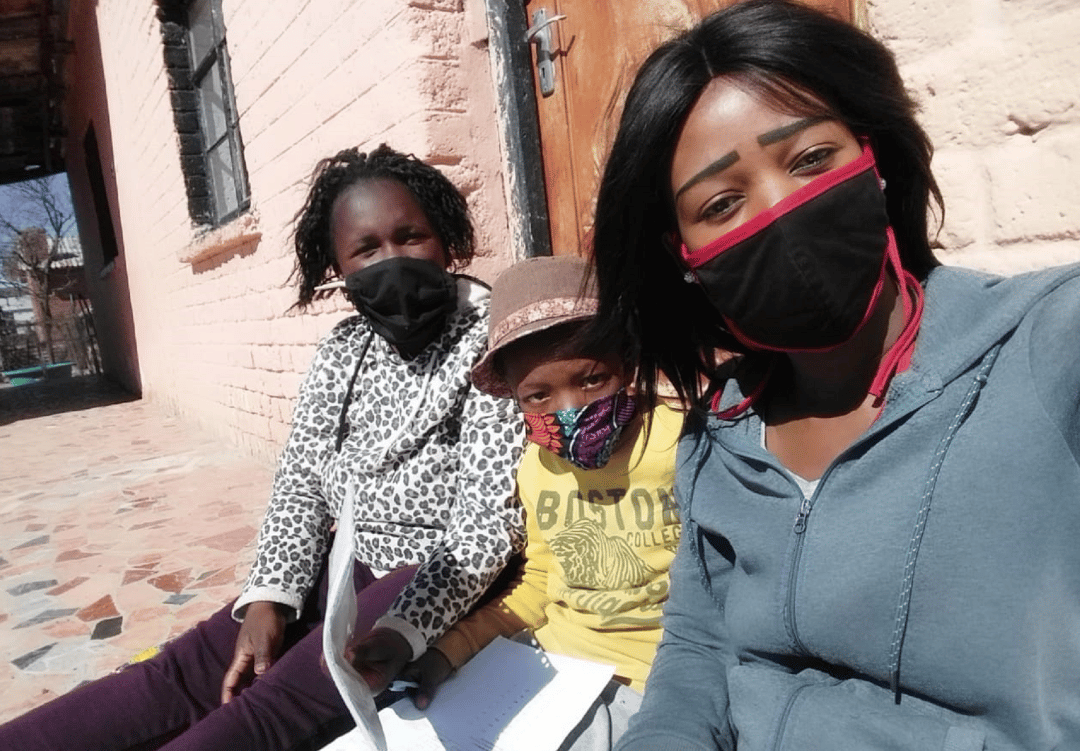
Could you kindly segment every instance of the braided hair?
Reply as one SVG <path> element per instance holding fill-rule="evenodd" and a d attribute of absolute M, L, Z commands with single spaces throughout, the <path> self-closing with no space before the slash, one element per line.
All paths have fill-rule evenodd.
<path fill-rule="evenodd" d="M 364 180 L 387 179 L 397 181 L 411 193 L 421 208 L 448 255 L 452 270 L 468 265 L 475 253 L 475 237 L 465 198 L 441 172 L 410 154 L 403 154 L 383 144 L 367 154 L 354 148 L 345 149 L 333 156 L 320 160 L 313 171 L 310 188 L 304 204 L 294 219 L 293 238 L 297 261 L 289 280 L 295 277 L 299 280 L 298 300 L 294 307 L 306 308 L 316 296 L 315 288 L 333 278 L 335 259 L 331 235 L 331 213 L 335 200 L 348 188 Z"/>

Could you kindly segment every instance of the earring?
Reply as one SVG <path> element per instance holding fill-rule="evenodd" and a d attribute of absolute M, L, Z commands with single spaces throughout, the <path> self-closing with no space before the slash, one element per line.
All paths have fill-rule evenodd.
<path fill-rule="evenodd" d="M 688 284 L 694 284 L 697 280 L 692 270 L 688 270 L 684 273 L 683 280 Z"/>
<path fill-rule="evenodd" d="M 881 190 L 884 191 L 886 187 L 886 180 L 883 178 L 879 178 L 879 182 Z"/>

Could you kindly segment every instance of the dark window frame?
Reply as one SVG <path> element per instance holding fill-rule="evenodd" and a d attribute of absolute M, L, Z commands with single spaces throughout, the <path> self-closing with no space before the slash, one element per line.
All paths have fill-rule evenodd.
<path fill-rule="evenodd" d="M 157 0 L 165 62 L 190 216 L 195 223 L 218 227 L 250 209 L 251 198 L 235 99 L 220 0 Z M 209 43 L 204 50 L 196 50 L 192 35 L 193 13 L 199 5 L 209 11 Z M 215 84 L 221 100 L 208 100 L 204 93 L 204 84 Z M 208 109 L 217 117 L 208 122 Z"/>
<path fill-rule="evenodd" d="M 116 237 L 104 174 L 101 162 L 99 146 L 94 125 L 91 120 L 86 130 L 83 139 L 84 159 L 98 228 L 103 270 L 119 256 L 119 249 Z"/>

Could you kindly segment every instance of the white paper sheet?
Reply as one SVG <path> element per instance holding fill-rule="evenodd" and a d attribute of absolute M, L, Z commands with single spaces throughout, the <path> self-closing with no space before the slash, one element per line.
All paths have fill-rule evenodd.
<path fill-rule="evenodd" d="M 371 692 L 366 683 L 344 656 L 344 648 L 352 634 L 357 615 L 357 603 L 353 580 L 354 558 L 352 547 L 354 526 L 353 513 L 354 490 L 350 489 L 346 494 L 329 560 L 329 579 L 327 613 L 323 628 L 323 652 L 332 678 L 357 725 L 356 729 L 348 734 L 351 738 L 348 748 L 354 751 L 387 751 L 387 744 Z"/>
<path fill-rule="evenodd" d="M 614 667 L 543 652 L 533 647 L 499 638 L 479 653 L 439 689 L 435 699 L 424 713 L 414 708 L 411 698 L 403 699 L 379 713 L 390 751 L 556 751 L 611 679 Z M 326 747 L 327 751 L 354 751 L 365 748 L 360 732 L 353 731 Z"/>

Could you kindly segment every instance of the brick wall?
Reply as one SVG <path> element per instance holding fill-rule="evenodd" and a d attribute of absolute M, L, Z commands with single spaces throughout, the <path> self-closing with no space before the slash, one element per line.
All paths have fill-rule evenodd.
<path fill-rule="evenodd" d="M 88 294 L 93 302 L 93 314 L 103 367 L 134 394 L 141 391 L 134 323 L 130 301 L 128 271 L 124 261 L 127 255 L 121 219 L 113 138 L 102 49 L 105 39 L 100 35 L 93 3 L 77 1 L 70 5 L 69 37 L 73 42 L 73 52 L 66 59 L 69 85 L 65 100 L 69 134 L 65 158 L 84 259 Z M 103 212 L 108 211 L 115 229 L 115 240 L 120 256 L 112 267 L 106 267 L 106 251 L 103 243 L 98 211 L 94 200 L 84 146 L 84 139 L 91 124 L 96 135 L 102 182 Z"/>
<path fill-rule="evenodd" d="M 868 0 L 871 30 L 896 53 L 905 79 L 923 107 L 921 119 L 936 146 L 934 169 L 944 195 L 947 210 L 938 253 L 946 262 L 1009 273 L 1080 260 L 1080 57 L 1076 53 L 1080 30 L 1080 3 L 1068 0 Z"/>
<path fill-rule="evenodd" d="M 190 218 L 181 167 L 183 138 L 177 134 L 164 59 L 161 26 L 152 4 L 121 0 L 75 1 L 101 28 L 101 62 L 115 154 L 116 199 L 124 240 L 116 278 L 128 278 L 142 392 L 260 457 L 273 460 L 285 439 L 295 394 L 318 341 L 349 310 L 337 300 L 319 303 L 306 314 L 289 313 L 295 292 L 287 281 L 293 265 L 289 236 L 291 220 L 303 201 L 308 176 L 317 160 L 348 146 L 373 147 L 384 141 L 438 165 L 465 194 L 473 211 L 483 255 L 471 272 L 490 280 L 510 257 L 493 93 L 484 38 L 482 0 L 467 10 L 461 0 L 325 0 L 275 4 L 271 12 L 262 0 L 224 0 L 225 26 L 252 197 L 250 212 L 214 231 L 199 227 Z"/>

